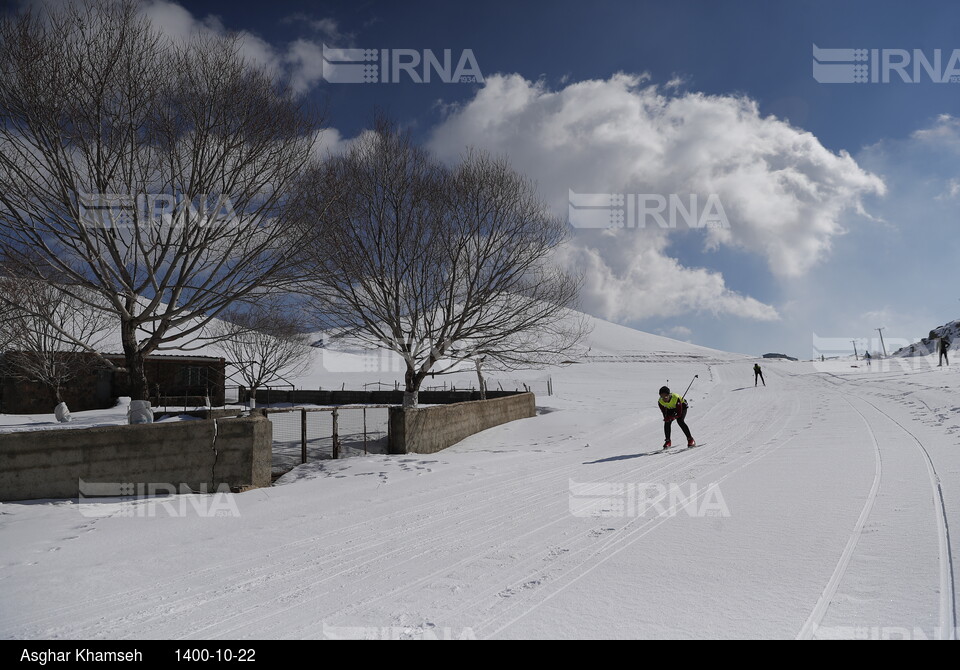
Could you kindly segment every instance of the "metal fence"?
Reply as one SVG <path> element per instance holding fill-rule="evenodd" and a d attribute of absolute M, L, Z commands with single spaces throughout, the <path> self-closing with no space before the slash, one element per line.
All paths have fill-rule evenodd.
<path fill-rule="evenodd" d="M 206 408 L 216 408 L 239 404 L 242 386 L 234 385 L 223 386 L 222 401 L 217 387 L 196 387 L 180 388 L 173 391 L 155 385 L 151 390 L 149 400 L 154 409 L 163 412 L 191 411 Z"/>
<path fill-rule="evenodd" d="M 533 392 L 539 395 L 552 396 L 554 391 L 552 376 L 548 376 L 537 380 L 506 378 L 500 378 L 495 376 L 486 380 L 487 391 L 525 392 Z M 419 391 L 477 391 L 477 381 L 472 381 L 468 383 L 456 383 L 444 382 L 439 385 L 423 385 Z"/>
<path fill-rule="evenodd" d="M 271 421 L 273 431 L 272 472 L 275 479 L 299 465 L 308 462 L 366 454 L 385 454 L 388 450 L 389 405 L 365 405 L 313 408 L 269 408 L 264 410 L 267 419 Z"/>

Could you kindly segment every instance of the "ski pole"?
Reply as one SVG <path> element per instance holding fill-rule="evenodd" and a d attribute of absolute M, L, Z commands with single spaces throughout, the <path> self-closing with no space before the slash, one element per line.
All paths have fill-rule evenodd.
<path fill-rule="evenodd" d="M 685 398 L 686 395 L 689 390 L 690 386 L 691 388 L 694 381 L 694 380 L 698 378 L 698 376 L 696 373 L 693 378 L 684 393 L 681 397 Z"/>

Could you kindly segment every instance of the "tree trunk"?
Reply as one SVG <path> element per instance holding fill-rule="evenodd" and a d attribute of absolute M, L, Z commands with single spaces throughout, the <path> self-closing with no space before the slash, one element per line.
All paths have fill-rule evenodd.
<path fill-rule="evenodd" d="M 122 344 L 125 357 L 129 384 L 128 390 L 130 394 L 131 400 L 149 400 L 149 393 L 147 380 L 145 372 L 145 357 L 138 345 L 136 337 L 136 325 L 132 322 L 123 321 L 121 325 L 121 332 Z"/>
<path fill-rule="evenodd" d="M 402 404 L 404 409 L 417 407 L 418 401 L 418 392 L 422 377 L 418 376 L 410 365 L 409 363 L 405 375 L 405 387 Z"/>
<path fill-rule="evenodd" d="M 481 400 L 487 400 L 486 391 L 486 386 L 484 378 L 481 369 L 482 363 L 478 358 L 475 362 L 476 370 L 477 374 Z"/>

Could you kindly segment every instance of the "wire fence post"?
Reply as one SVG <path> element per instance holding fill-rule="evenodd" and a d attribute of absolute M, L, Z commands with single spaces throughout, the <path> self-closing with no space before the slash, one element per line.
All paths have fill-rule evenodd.
<path fill-rule="evenodd" d="M 334 459 L 339 459 L 339 453 L 338 426 L 338 411 L 335 407 L 332 412 L 332 454 Z"/>
<path fill-rule="evenodd" d="M 363 434 L 364 454 L 367 455 L 367 434 L 366 411 L 365 406 L 362 411 L 363 417 Z"/>
<path fill-rule="evenodd" d="M 301 463 L 304 464 L 307 462 L 307 414 L 306 409 L 301 409 Z"/>

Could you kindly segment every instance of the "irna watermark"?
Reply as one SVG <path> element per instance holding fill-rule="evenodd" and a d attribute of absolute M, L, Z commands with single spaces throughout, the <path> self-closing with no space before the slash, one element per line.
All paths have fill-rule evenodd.
<path fill-rule="evenodd" d="M 690 517 L 729 517 L 730 513 L 718 484 L 712 483 L 702 490 L 695 482 L 675 483 L 589 482 L 580 483 L 569 480 L 569 510 L 572 515 L 578 517 L 608 517 L 625 518 L 649 516 L 654 517 L 672 517 L 684 514 Z"/>
<path fill-rule="evenodd" d="M 588 229 L 621 228 L 650 228 L 672 229 L 683 225 L 690 228 L 729 228 L 730 225 L 718 194 L 709 194 L 704 198 L 695 193 L 687 194 L 580 193 L 568 189 L 568 219 L 571 227 Z"/>
<path fill-rule="evenodd" d="M 448 627 L 438 627 L 431 624 L 413 627 L 405 626 L 387 626 L 383 627 L 369 626 L 332 626 L 323 621 L 322 628 L 322 638 L 328 640 L 477 640 L 476 636 L 472 628 L 468 627 L 455 629 Z"/>
<path fill-rule="evenodd" d="M 823 369 L 833 369 L 839 363 L 872 372 L 884 372 L 896 369 L 907 370 L 942 366 L 945 361 L 949 366 L 949 344 L 942 342 L 947 348 L 947 353 L 941 354 L 941 339 L 937 337 L 900 337 L 880 334 L 876 337 L 821 337 L 812 332 L 812 359 L 816 367 L 823 366 Z"/>
<path fill-rule="evenodd" d="M 221 194 L 199 194 L 192 196 L 180 194 L 146 193 L 140 194 L 98 193 L 81 193 L 77 194 L 77 214 L 79 223 L 90 228 L 112 230 L 139 227 L 220 227 L 235 224 L 238 219 L 231 197 Z"/>
<path fill-rule="evenodd" d="M 228 485 L 220 483 L 211 494 L 205 482 L 196 490 L 186 484 L 115 482 L 93 482 L 80 479 L 78 485 L 78 507 L 81 514 L 88 517 L 116 516 L 145 518 L 162 517 L 240 517 L 239 509 Z"/>
<path fill-rule="evenodd" d="M 908 84 L 925 83 L 960 83 L 960 49 L 925 51 L 921 49 L 883 48 L 820 48 L 813 44 L 813 77 L 817 82 L 833 84 L 844 83 L 884 83 L 899 82 Z"/>
<path fill-rule="evenodd" d="M 861 640 L 933 640 L 960 639 L 960 628 L 944 628 L 940 627 L 926 628 L 915 626 L 888 626 L 822 626 L 815 628 L 814 637 L 818 639 Z"/>
<path fill-rule="evenodd" d="M 452 49 L 443 49 L 441 57 L 429 49 L 397 49 L 334 48 L 322 45 L 322 78 L 328 82 L 353 84 L 362 83 L 429 83 L 433 82 L 452 83 L 483 83 L 484 79 L 472 50 L 468 49 L 462 50 L 454 61 Z"/>

